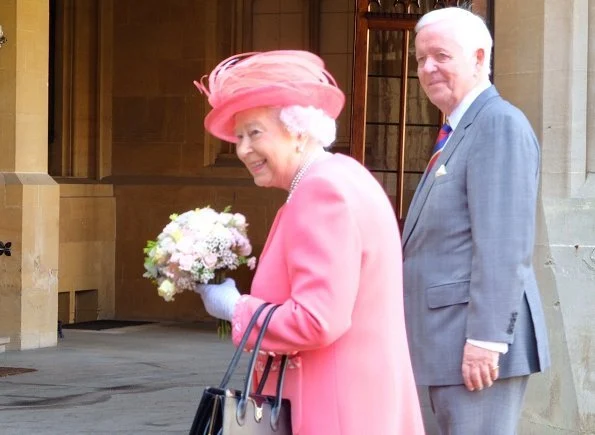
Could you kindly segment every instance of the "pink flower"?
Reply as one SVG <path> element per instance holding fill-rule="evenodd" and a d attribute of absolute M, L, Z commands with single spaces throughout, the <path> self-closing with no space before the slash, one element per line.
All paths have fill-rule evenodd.
<path fill-rule="evenodd" d="M 202 258 L 203 264 L 204 264 L 206 268 L 213 269 L 216 265 L 218 261 L 218 259 L 217 255 L 213 253 L 208 254 Z"/>
<path fill-rule="evenodd" d="M 241 244 L 239 244 L 239 248 L 238 253 L 241 256 L 247 256 L 251 254 L 252 250 L 252 248 L 250 244 L 247 240 L 243 240 Z"/>
<path fill-rule="evenodd" d="M 182 255 L 179 259 L 179 268 L 186 271 L 190 271 L 194 262 L 194 257 L 191 255 Z"/>

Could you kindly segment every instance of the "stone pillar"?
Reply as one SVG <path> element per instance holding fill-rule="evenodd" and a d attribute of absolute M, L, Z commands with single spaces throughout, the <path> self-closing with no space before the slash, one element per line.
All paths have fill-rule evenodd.
<path fill-rule="evenodd" d="M 559 1 L 549 0 L 522 2 L 515 0 L 496 0 L 495 5 L 495 83 L 504 97 L 523 110 L 531 122 L 542 146 L 541 194 L 538 209 L 538 226 L 534 261 L 546 314 L 551 350 L 552 366 L 546 373 L 533 376 L 529 385 L 519 433 L 525 435 L 595 434 L 595 322 L 592 312 L 595 302 L 595 184 L 589 181 L 593 174 L 587 175 L 587 143 L 593 140 L 588 125 L 588 101 L 593 101 L 593 86 L 588 90 L 587 61 L 592 39 L 588 38 L 590 0 Z M 591 13 L 591 33 L 595 26 Z"/>
<path fill-rule="evenodd" d="M 49 13 L 47 0 L 13 0 L 0 2 L 0 19 L 7 41 L 0 50 L 0 241 L 12 243 L 11 256 L 0 255 L 0 336 L 10 337 L 9 349 L 27 349 L 57 345 L 57 291 L 59 207 L 59 187 L 47 173 L 48 147 L 48 66 Z"/>
<path fill-rule="evenodd" d="M 587 96 L 588 100 L 587 119 L 587 169 L 590 174 L 590 178 L 589 182 L 595 185 L 595 2 L 591 1 L 589 5 L 589 27 L 588 42 L 588 74 L 587 79 L 588 87 Z"/>

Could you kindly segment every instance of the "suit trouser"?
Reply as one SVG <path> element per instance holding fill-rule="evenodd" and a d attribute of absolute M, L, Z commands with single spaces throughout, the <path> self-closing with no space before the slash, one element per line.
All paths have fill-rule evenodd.
<path fill-rule="evenodd" d="M 430 401 L 433 411 L 436 416 L 441 435 L 515 435 L 522 408 L 529 375 L 497 380 L 491 387 L 479 391 L 469 392 L 464 385 L 446 386 L 429 386 L 429 392 Z"/>

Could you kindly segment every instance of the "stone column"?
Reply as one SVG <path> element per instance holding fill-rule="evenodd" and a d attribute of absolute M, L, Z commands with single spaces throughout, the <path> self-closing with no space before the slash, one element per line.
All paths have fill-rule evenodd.
<path fill-rule="evenodd" d="M 59 208 L 59 187 L 48 174 L 48 65 L 49 13 L 47 0 L 14 0 L 0 2 L 0 19 L 7 41 L 0 50 L 0 241 L 12 243 L 11 256 L 0 255 L 0 336 L 8 336 L 11 340 L 8 349 L 27 349 L 57 345 L 57 291 Z"/>
<path fill-rule="evenodd" d="M 521 2 L 514 0 L 496 0 L 495 5 L 495 82 L 502 95 L 524 111 L 534 128 L 542 147 L 541 193 L 538 208 L 538 223 L 534 261 L 547 320 L 553 366 L 544 373 L 533 376 L 530 381 L 519 431 L 523 435 L 595 434 L 595 360 L 593 351 L 595 340 L 595 322 L 592 312 L 595 300 L 595 186 L 587 181 L 587 143 L 594 138 L 588 136 L 588 101 L 594 99 L 593 88 L 587 87 L 587 60 L 592 38 L 588 38 L 589 27 L 595 27 L 592 11 L 589 24 L 589 6 L 590 0 L 559 1 L 549 0 Z"/>

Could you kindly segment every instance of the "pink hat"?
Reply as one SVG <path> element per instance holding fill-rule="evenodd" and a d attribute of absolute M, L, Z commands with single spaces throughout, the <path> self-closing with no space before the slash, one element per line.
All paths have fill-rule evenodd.
<path fill-rule="evenodd" d="M 324 68 L 324 63 L 319 57 L 309 52 L 293 50 L 274 51 L 238 54 L 223 61 L 208 76 L 208 89 L 202 82 L 207 76 L 203 76 L 200 82 L 194 82 L 197 88 L 207 96 L 212 109 L 205 118 L 204 124 L 206 129 L 215 136 L 226 141 L 237 142 L 234 132 L 234 115 L 248 109 L 267 106 L 282 107 L 293 105 L 312 106 L 321 109 L 331 118 L 336 119 L 344 106 L 345 97 L 342 91 L 338 88 L 334 79 Z"/>

